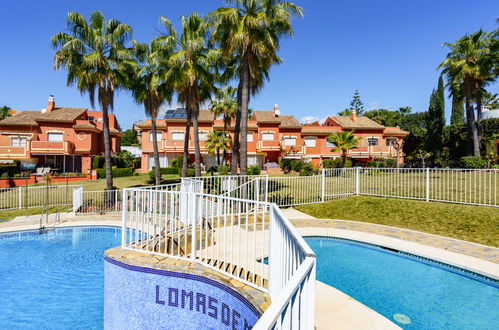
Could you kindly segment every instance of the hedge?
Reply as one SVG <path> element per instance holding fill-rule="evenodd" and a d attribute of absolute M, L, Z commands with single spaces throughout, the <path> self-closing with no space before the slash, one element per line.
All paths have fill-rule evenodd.
<path fill-rule="evenodd" d="M 160 168 L 160 170 L 161 174 L 168 175 L 175 174 L 179 174 L 180 170 L 178 168 L 174 167 L 163 167 L 165 168 Z M 153 172 L 155 171 L 155 167 L 153 166 L 151 171 Z"/>
<path fill-rule="evenodd" d="M 133 176 L 133 168 L 114 168 L 116 169 L 112 169 L 112 174 L 113 178 L 120 177 Z M 96 169 L 99 178 L 106 178 L 106 170 L 104 169 Z"/>
<path fill-rule="evenodd" d="M 460 160 L 460 165 L 462 168 L 473 169 L 480 169 L 485 167 L 486 163 L 486 162 L 483 158 L 479 157 L 462 157 Z"/>

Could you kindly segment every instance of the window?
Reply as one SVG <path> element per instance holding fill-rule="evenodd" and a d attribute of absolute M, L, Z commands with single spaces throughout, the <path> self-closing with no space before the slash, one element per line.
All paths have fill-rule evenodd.
<path fill-rule="evenodd" d="M 336 144 L 332 142 L 330 142 L 330 141 L 326 139 L 326 147 L 332 148 L 336 148 Z"/>
<path fill-rule="evenodd" d="M 48 141 L 53 142 L 63 142 L 64 133 L 48 133 Z"/>
<path fill-rule="evenodd" d="M 162 132 L 156 132 L 157 143 L 158 141 L 159 143 L 162 139 Z M 152 142 L 153 142 L 153 135 L 151 131 L 149 134 L 149 141 Z"/>
<path fill-rule="evenodd" d="M 26 145 L 26 143 L 27 139 L 24 137 L 13 137 L 15 138 L 11 138 L 11 146 L 14 147 L 22 147 Z"/>
<path fill-rule="evenodd" d="M 274 133 L 272 132 L 264 132 L 266 133 L 262 133 L 262 140 L 267 141 L 275 140 L 274 139 Z"/>
<path fill-rule="evenodd" d="M 314 137 L 306 137 L 304 140 L 304 142 L 305 146 L 310 147 L 316 147 L 316 138 Z"/>
<path fill-rule="evenodd" d="M 96 119 L 95 118 L 94 116 L 88 116 L 88 120 L 92 122 Z"/>
<path fill-rule="evenodd" d="M 378 139 L 376 138 L 367 138 L 368 145 L 371 146 L 377 146 L 378 144 Z"/>
<path fill-rule="evenodd" d="M 200 131 L 199 134 L 199 140 L 203 141 L 207 140 L 208 133 L 204 131 Z"/>
<path fill-rule="evenodd" d="M 253 133 L 248 133 L 247 136 L 247 142 L 252 142 L 254 141 L 253 137 Z"/>
<path fill-rule="evenodd" d="M 296 144 L 296 137 L 285 137 L 284 140 L 284 146 L 295 146 Z"/>
<path fill-rule="evenodd" d="M 387 138 L 386 141 L 386 146 L 395 146 L 397 143 L 397 138 Z"/>
<path fill-rule="evenodd" d="M 185 136 L 185 133 L 183 132 L 173 132 L 171 135 L 172 140 L 184 140 Z"/>

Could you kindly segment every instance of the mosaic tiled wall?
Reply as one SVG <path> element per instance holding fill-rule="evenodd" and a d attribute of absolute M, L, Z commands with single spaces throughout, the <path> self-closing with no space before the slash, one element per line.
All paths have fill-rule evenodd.
<path fill-rule="evenodd" d="M 232 329 L 251 329 L 260 316 L 259 312 L 238 292 L 216 281 L 196 275 L 127 265 L 110 258 L 106 257 L 105 264 L 105 298 L 104 319 L 105 329 Z"/>

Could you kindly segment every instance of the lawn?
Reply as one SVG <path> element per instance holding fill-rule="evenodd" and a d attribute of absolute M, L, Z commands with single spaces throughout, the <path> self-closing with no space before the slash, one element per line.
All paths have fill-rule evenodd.
<path fill-rule="evenodd" d="M 499 209 L 494 207 L 486 207 L 434 202 L 429 202 L 401 199 L 364 196 L 355 196 L 317 204 L 297 206 L 295 209 L 321 219 L 337 219 L 359 221 L 410 229 L 440 235 L 492 246 L 499 247 Z"/>
<path fill-rule="evenodd" d="M 10 210 L 0 211 L 0 223 L 8 221 L 16 217 L 21 216 L 29 216 L 34 215 L 41 214 L 43 208 L 25 208 L 21 209 L 14 209 Z M 46 213 L 52 214 L 58 212 L 67 212 L 71 211 L 71 207 L 63 206 L 59 206 L 55 207 L 50 207 L 46 209 Z"/>

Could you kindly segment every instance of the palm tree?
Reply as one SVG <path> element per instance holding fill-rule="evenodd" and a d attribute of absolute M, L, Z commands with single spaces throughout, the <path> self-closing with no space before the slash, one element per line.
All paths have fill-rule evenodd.
<path fill-rule="evenodd" d="M 481 113 L 481 99 L 478 94 L 483 86 L 492 78 L 494 67 L 494 56 L 491 51 L 491 34 L 481 30 L 470 35 L 466 35 L 455 43 L 445 43 L 451 49 L 446 58 L 439 66 L 447 77 L 449 87 L 452 92 L 458 89 L 459 85 L 465 101 L 467 126 L 468 154 L 478 157 L 480 156 L 479 122 Z M 475 100 L 477 104 L 477 120 L 475 121 L 473 106 Z"/>
<path fill-rule="evenodd" d="M 11 116 L 12 114 L 12 109 L 9 107 L 5 105 L 2 107 L 0 107 L 0 120 L 4 119 Z"/>
<path fill-rule="evenodd" d="M 187 175 L 188 153 L 190 122 L 192 120 L 194 135 L 195 157 L 195 172 L 196 176 L 201 176 L 201 155 L 199 143 L 199 133 L 198 120 L 200 105 L 206 100 L 210 99 L 210 92 L 213 88 L 214 80 L 212 69 L 213 54 L 207 47 L 206 35 L 208 29 L 208 25 L 204 19 L 196 12 L 187 17 L 182 16 L 182 35 L 177 39 L 178 49 L 171 57 L 170 63 L 172 67 L 171 73 L 171 77 L 174 87 L 178 94 L 179 102 L 186 105 L 187 116 L 182 173 L 183 177 Z"/>
<path fill-rule="evenodd" d="M 231 86 L 227 86 L 222 89 L 216 89 L 214 94 L 215 98 L 211 102 L 210 106 L 210 110 L 217 116 L 223 115 L 224 131 L 228 133 L 228 128 L 230 125 L 231 121 L 235 118 L 237 110 L 237 100 L 235 100 L 235 96 L 237 89 Z M 227 151 L 230 149 L 223 149 L 223 157 L 224 163 L 226 163 L 227 157 Z"/>
<path fill-rule="evenodd" d="M 215 131 L 210 132 L 205 143 L 208 152 L 212 153 L 216 153 L 217 157 L 217 165 L 221 165 L 220 150 L 226 151 L 229 150 L 229 145 L 231 140 L 226 131 L 217 131 L 213 130 Z"/>
<path fill-rule="evenodd" d="M 111 160 L 111 149 L 109 131 L 109 121 L 108 112 L 113 110 L 115 90 L 124 84 L 123 79 L 123 72 L 125 67 L 130 64 L 130 52 L 124 46 L 125 42 L 131 38 L 132 28 L 128 25 L 113 19 L 106 20 L 101 11 L 95 11 L 90 14 L 88 23 L 84 16 L 76 12 L 69 12 L 67 16 L 67 24 L 70 34 L 62 32 L 55 34 L 51 40 L 54 47 L 57 51 L 54 57 L 54 65 L 56 70 L 67 68 L 67 86 L 76 85 L 81 94 L 88 93 L 91 105 L 95 107 L 95 96 L 103 111 L 103 125 L 105 156 L 106 178 L 106 188 L 112 191 L 113 187 Z"/>
<path fill-rule="evenodd" d="M 239 150 L 239 166 L 242 175 L 247 173 L 247 123 L 250 93 L 256 93 L 262 87 L 264 79 L 268 79 L 268 71 L 273 64 L 282 62 L 277 55 L 279 48 L 279 39 L 284 35 L 292 35 L 291 19 L 295 16 L 302 16 L 301 8 L 292 3 L 279 0 L 227 0 L 227 4 L 234 4 L 234 7 L 223 7 L 209 13 L 209 19 L 213 24 L 212 40 L 220 45 L 221 51 L 225 58 L 236 59 L 237 63 L 236 75 L 239 79 L 238 92 L 238 110 L 236 116 L 236 124 L 235 128 L 231 169 L 231 174 L 237 174 L 237 164 L 234 160 Z"/>
<path fill-rule="evenodd" d="M 349 150 L 356 147 L 361 138 L 354 135 L 352 131 L 340 131 L 342 132 L 333 133 L 327 137 L 328 141 L 336 146 L 330 151 L 337 151 L 341 152 L 342 161 L 341 162 L 341 167 L 345 167 L 346 161 L 346 157 Z"/>
<path fill-rule="evenodd" d="M 130 72 L 129 87 L 136 102 L 143 105 L 145 112 L 151 119 L 152 129 L 153 153 L 155 168 L 155 179 L 156 185 L 161 184 L 161 174 L 157 136 L 157 126 L 156 122 L 160 108 L 166 101 L 171 102 L 173 91 L 172 83 L 168 79 L 169 59 L 175 48 L 176 44 L 176 34 L 170 22 L 162 16 L 161 20 L 167 29 L 167 33 L 151 41 L 149 45 L 144 43 L 139 43 L 134 40 L 132 50 L 137 63 Z"/>

